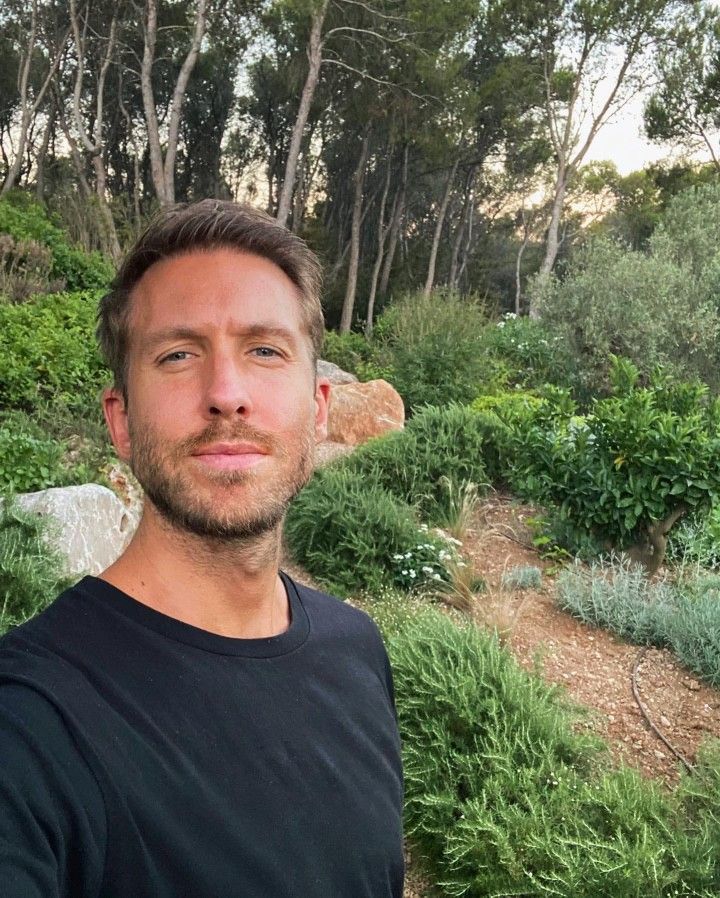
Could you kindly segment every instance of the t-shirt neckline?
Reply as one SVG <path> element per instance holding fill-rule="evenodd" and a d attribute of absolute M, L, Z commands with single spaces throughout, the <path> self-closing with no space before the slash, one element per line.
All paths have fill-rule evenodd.
<path fill-rule="evenodd" d="M 240 656 L 251 658 L 272 658 L 287 654 L 296 649 L 306 641 L 310 630 L 309 620 L 296 584 L 285 572 L 279 571 L 288 596 L 290 612 L 290 625 L 286 631 L 275 636 L 262 638 L 238 638 L 219 635 L 191 625 L 149 607 L 106 581 L 94 576 L 86 576 L 74 588 L 95 601 L 100 600 L 112 609 L 142 626 L 152 630 L 172 640 L 215 654 Z"/>

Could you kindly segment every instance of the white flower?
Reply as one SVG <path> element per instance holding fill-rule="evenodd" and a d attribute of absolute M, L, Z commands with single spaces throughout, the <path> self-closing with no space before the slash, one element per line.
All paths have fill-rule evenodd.
<path fill-rule="evenodd" d="M 427 575 L 429 575 L 433 573 L 433 568 L 432 568 L 428 566 L 423 566 L 422 568 L 422 572 Z"/>
<path fill-rule="evenodd" d="M 416 577 L 416 573 L 415 570 L 410 570 L 409 572 L 409 576 L 412 580 L 413 579 Z"/>

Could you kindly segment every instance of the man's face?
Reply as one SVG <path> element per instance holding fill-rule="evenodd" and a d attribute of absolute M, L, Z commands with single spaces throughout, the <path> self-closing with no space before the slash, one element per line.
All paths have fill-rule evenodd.
<path fill-rule="evenodd" d="M 106 417 L 119 456 L 128 461 L 151 502 L 175 527 L 206 537 L 233 539 L 256 536 L 278 526 L 289 502 L 311 475 L 315 442 L 326 434 L 328 386 L 323 380 L 316 383 L 309 338 L 302 323 L 297 289 L 281 269 L 267 259 L 227 248 L 192 252 L 158 262 L 145 273 L 132 293 L 127 408 L 117 391 L 107 391 L 104 402 Z"/>

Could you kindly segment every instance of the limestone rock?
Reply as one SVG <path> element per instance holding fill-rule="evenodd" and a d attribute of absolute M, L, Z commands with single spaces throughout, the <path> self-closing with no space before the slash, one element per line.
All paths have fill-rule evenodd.
<path fill-rule="evenodd" d="M 348 445 L 357 445 L 389 431 L 401 430 L 404 426 L 405 413 L 402 398 L 390 384 L 383 380 L 376 380 L 365 383 L 354 383 L 335 386 L 331 389 L 327 440 Z"/>
<path fill-rule="evenodd" d="M 317 362 L 317 376 L 328 379 L 330 383 L 334 385 L 339 384 L 339 385 L 353 383 L 357 383 L 358 379 L 355 375 L 345 371 L 338 366 L 325 360 L 319 359 Z"/>
<path fill-rule="evenodd" d="M 116 560 L 129 541 L 136 523 L 133 514 L 111 490 L 98 484 L 84 485 L 50 489 L 18 496 L 18 504 L 25 510 L 54 520 L 56 525 L 51 539 L 67 560 L 66 573 L 70 577 L 85 574 L 98 574 Z"/>

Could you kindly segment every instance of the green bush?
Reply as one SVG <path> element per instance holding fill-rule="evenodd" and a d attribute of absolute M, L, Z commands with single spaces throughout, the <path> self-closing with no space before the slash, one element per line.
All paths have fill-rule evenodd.
<path fill-rule="evenodd" d="M 352 471 L 379 485 L 403 502 L 415 507 L 422 518 L 435 525 L 441 525 L 449 517 L 453 491 L 446 486 L 448 482 L 456 488 L 471 482 L 483 489 L 487 484 L 484 456 L 486 434 L 480 418 L 469 407 L 451 403 L 443 407 L 426 407 L 418 411 L 403 430 L 372 440 L 360 447 L 343 462 Z"/>
<path fill-rule="evenodd" d="M 94 335 L 98 295 L 93 293 L 44 295 L 22 305 L 0 305 L 0 408 L 18 408 L 30 412 L 45 402 L 61 403 L 71 409 L 96 415 L 101 388 L 109 381 L 109 374 L 99 356 Z"/>
<path fill-rule="evenodd" d="M 70 244 L 62 230 L 52 223 L 41 206 L 23 201 L 20 206 L 7 199 L 2 199 L 0 203 L 0 233 L 8 234 L 16 241 L 35 241 L 49 248 L 52 255 L 52 266 L 49 273 L 51 278 L 63 281 L 64 289 L 71 292 L 106 288 L 113 276 L 113 271 L 109 262 L 98 252 L 89 254 Z"/>
<path fill-rule="evenodd" d="M 422 406 L 450 402 L 468 403 L 482 391 L 503 382 L 504 374 L 492 358 L 483 351 L 482 333 L 487 317 L 476 303 L 461 299 L 454 294 L 437 292 L 426 298 L 421 295 L 409 295 L 394 303 L 381 315 L 376 328 L 377 353 L 378 363 L 389 370 L 389 379 L 401 395 L 410 414 Z"/>
<path fill-rule="evenodd" d="M 44 435 L 41 430 L 24 414 L 16 412 L 3 414 L 0 418 L 0 492 L 22 493 L 62 485 L 67 481 L 67 473 L 62 463 L 65 450 L 65 445 Z"/>
<path fill-rule="evenodd" d="M 326 331 L 322 355 L 323 359 L 337 365 L 342 369 L 357 376 L 360 381 L 366 381 L 379 378 L 386 379 L 392 379 L 391 367 L 385 366 L 378 360 L 374 344 L 366 340 L 363 335 L 353 332 L 342 334 L 332 331 Z"/>
<path fill-rule="evenodd" d="M 12 500 L 6 497 L 0 504 L 0 634 L 13 626 L 18 625 L 38 612 L 69 584 L 62 574 L 63 561 L 59 553 L 49 546 L 47 539 L 47 523 L 36 515 L 21 511 Z"/>
<path fill-rule="evenodd" d="M 482 333 L 482 351 L 496 360 L 499 371 L 504 369 L 506 384 L 531 388 L 550 383 L 565 386 L 573 382 L 567 370 L 571 363 L 566 356 L 564 345 L 555 331 L 540 320 L 517 316 L 513 313 L 508 313 L 499 321 L 486 325 Z"/>
<path fill-rule="evenodd" d="M 512 591 L 516 590 L 535 589 L 540 589 L 542 585 L 542 573 L 538 567 L 534 566 L 521 565 L 513 567 L 502 575 L 501 584 L 503 588 Z"/>
<path fill-rule="evenodd" d="M 661 548 L 673 515 L 688 510 L 708 508 L 720 491 L 720 402 L 708 400 L 706 389 L 696 384 L 675 384 L 661 378 L 647 388 L 637 387 L 637 370 L 628 362 L 616 359 L 613 372 L 617 394 L 594 402 L 586 416 L 569 415 L 571 408 L 558 403 L 525 408 L 519 412 L 508 411 L 503 417 L 507 428 L 501 462 L 505 479 L 520 497 L 555 506 L 560 520 L 611 548 L 633 547 L 643 559 L 659 563 L 662 559 Z"/>
<path fill-rule="evenodd" d="M 568 370 L 582 399 L 608 390 L 608 360 L 611 353 L 632 359 L 646 379 L 657 365 L 662 365 L 678 379 L 700 378 L 716 390 L 720 385 L 718 345 L 720 334 L 720 311 L 717 300 L 720 283 L 720 186 L 712 183 L 676 196 L 650 239 L 647 252 L 633 251 L 606 238 L 591 239 L 571 260 L 564 278 L 538 279 L 531 290 L 545 326 L 553 332 L 573 362 Z"/>
<path fill-rule="evenodd" d="M 684 664 L 712 685 L 720 687 L 720 579 L 695 578 L 680 581 L 676 584 L 649 581 L 639 567 L 622 562 L 605 562 L 586 568 L 576 565 L 563 571 L 558 579 L 557 600 L 559 606 L 588 624 L 606 628 L 635 643 L 671 648 Z"/>
<path fill-rule="evenodd" d="M 285 522 L 285 535 L 290 554 L 322 584 L 343 596 L 380 588 L 384 585 L 407 589 L 447 577 L 445 562 L 452 554 L 447 545 L 421 528 L 411 508 L 358 472 L 336 465 L 318 471 L 292 503 Z"/>
<path fill-rule="evenodd" d="M 411 617 L 389 616 L 398 629 L 385 634 L 394 672 L 397 707 L 403 745 L 406 792 L 406 830 L 415 855 L 422 858 L 444 894 L 477 898 L 508 896 L 575 898 L 653 898 L 717 894 L 717 843 L 712 844 L 702 821 L 693 819 L 683 804 L 630 771 L 603 771 L 597 743 L 573 729 L 573 714 L 560 702 L 558 691 L 523 670 L 495 640 L 472 626 L 458 627 L 441 614 L 426 610 Z M 717 797 L 711 785 L 702 794 Z"/>
<path fill-rule="evenodd" d="M 720 568 L 720 501 L 714 501 L 709 510 L 702 510 L 683 519 L 672 532 L 668 549 L 668 555 L 671 560 L 682 565 L 693 563 L 703 568 L 714 569 Z"/>

